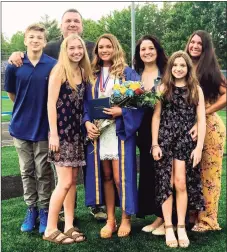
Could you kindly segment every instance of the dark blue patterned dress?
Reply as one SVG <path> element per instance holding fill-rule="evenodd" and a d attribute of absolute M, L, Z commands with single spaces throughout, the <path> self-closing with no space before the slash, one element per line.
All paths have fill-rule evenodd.
<path fill-rule="evenodd" d="M 49 152 L 48 161 L 53 163 L 58 166 L 80 167 L 85 165 L 84 142 L 84 138 L 81 129 L 82 120 L 83 112 L 83 105 L 85 89 L 85 83 L 83 82 L 77 86 L 77 90 L 72 89 L 67 80 L 61 86 L 58 100 L 56 105 L 57 109 L 57 126 L 60 144 L 60 149 L 58 153 Z"/>
<path fill-rule="evenodd" d="M 170 182 L 172 169 L 172 159 L 184 160 L 186 163 L 186 178 L 188 197 L 188 210 L 197 210 L 201 211 L 204 210 L 204 203 L 200 175 L 200 164 L 193 168 L 193 164 L 190 156 L 193 150 L 196 146 L 196 142 L 193 142 L 189 132 L 196 122 L 196 106 L 187 104 L 185 99 L 187 92 L 187 87 L 174 87 L 172 101 L 162 101 L 161 122 L 160 120 L 159 137 L 158 142 L 162 151 L 163 157 L 158 161 L 154 161 L 155 169 L 155 179 L 156 185 L 155 189 L 156 193 L 156 201 L 158 206 L 161 206 L 173 192 L 173 189 Z"/>

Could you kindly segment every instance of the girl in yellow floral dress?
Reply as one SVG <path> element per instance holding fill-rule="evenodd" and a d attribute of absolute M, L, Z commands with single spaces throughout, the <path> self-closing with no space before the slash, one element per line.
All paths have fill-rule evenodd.
<path fill-rule="evenodd" d="M 200 30 L 194 32 L 190 37 L 186 46 L 186 50 L 193 61 L 201 87 L 204 93 L 206 104 L 206 134 L 203 151 L 202 162 L 201 160 L 202 168 L 201 175 L 203 186 L 203 192 L 205 200 L 205 204 L 206 210 L 199 213 L 198 216 L 198 220 L 192 231 L 202 232 L 210 230 L 219 230 L 221 229 L 218 223 L 218 207 L 221 188 L 221 179 L 222 163 L 226 133 L 226 129 L 224 124 L 216 112 L 220 110 L 226 106 L 226 80 L 221 73 L 216 57 L 212 41 L 210 34 L 205 31 Z M 192 137 L 196 138 L 197 127 L 195 126 L 191 131 Z"/>

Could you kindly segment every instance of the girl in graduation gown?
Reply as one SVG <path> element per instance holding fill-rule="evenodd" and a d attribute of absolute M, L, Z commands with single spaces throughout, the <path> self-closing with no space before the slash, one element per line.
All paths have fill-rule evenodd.
<path fill-rule="evenodd" d="M 104 34 L 98 38 L 94 50 L 94 58 L 92 64 L 92 68 L 96 78 L 95 83 L 88 88 L 86 93 L 84 113 L 84 124 L 87 132 L 87 136 L 95 141 L 89 143 L 87 147 L 87 155 L 86 160 L 87 164 L 85 180 L 85 191 L 86 205 L 90 206 L 106 204 L 107 216 L 108 216 L 106 225 L 101 229 L 100 234 L 101 238 L 110 238 L 117 229 L 115 214 L 115 202 L 119 196 L 120 205 L 122 212 L 122 217 L 120 226 L 118 230 L 118 237 L 124 237 L 130 235 L 131 227 L 130 215 L 137 213 L 137 185 L 136 156 L 136 132 L 140 125 L 143 113 L 140 109 L 132 109 L 116 107 L 109 108 L 104 108 L 104 113 L 111 115 L 113 119 L 113 123 L 99 136 L 98 129 L 92 122 L 87 111 L 87 102 L 93 98 L 109 97 L 113 92 L 113 85 L 117 83 L 120 84 L 126 80 L 136 81 L 140 79 L 139 75 L 133 70 L 126 65 L 123 50 L 116 37 L 111 34 Z"/>

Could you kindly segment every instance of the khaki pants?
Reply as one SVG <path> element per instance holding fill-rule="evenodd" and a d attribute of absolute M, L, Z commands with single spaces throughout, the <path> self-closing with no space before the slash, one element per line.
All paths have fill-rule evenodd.
<path fill-rule="evenodd" d="M 16 148 L 18 154 L 21 174 L 24 193 L 24 200 L 26 204 L 30 207 L 34 207 L 38 205 L 41 208 L 48 208 L 51 194 L 51 183 L 52 173 L 51 166 L 49 162 L 47 162 L 48 150 L 48 141 L 43 141 L 35 142 L 23 140 L 18 139 L 14 138 L 14 144 Z"/>

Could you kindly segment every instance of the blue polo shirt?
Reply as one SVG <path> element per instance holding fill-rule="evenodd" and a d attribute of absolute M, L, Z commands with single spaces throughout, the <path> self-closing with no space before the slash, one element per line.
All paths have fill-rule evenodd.
<path fill-rule="evenodd" d="M 57 61 L 43 53 L 38 63 L 37 63 L 35 67 L 32 65 L 26 54 L 23 60 L 23 66 L 18 68 L 13 65 L 8 65 L 5 74 L 5 78 L 4 89 L 8 92 L 15 94 L 15 101 L 12 114 L 12 118 L 10 123 L 9 128 L 10 135 L 16 138 L 24 140 L 37 141 L 43 141 L 48 139 L 48 130 L 49 128 L 47 112 L 48 83 L 49 75 L 53 67 Z"/>

